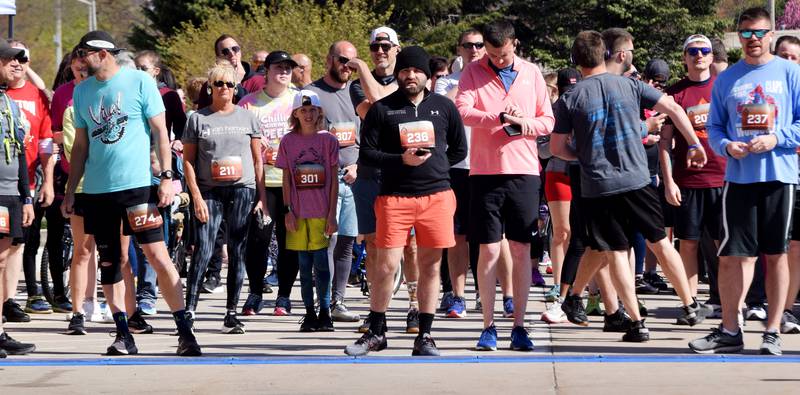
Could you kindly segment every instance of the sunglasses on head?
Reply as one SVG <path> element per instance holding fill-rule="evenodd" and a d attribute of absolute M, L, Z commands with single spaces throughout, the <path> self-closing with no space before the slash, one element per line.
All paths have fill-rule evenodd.
<path fill-rule="evenodd" d="M 220 52 L 222 55 L 226 56 L 230 56 L 233 54 L 239 53 L 241 49 L 239 46 L 234 46 L 227 48 L 223 48 Z"/>
<path fill-rule="evenodd" d="M 392 44 L 386 43 L 372 43 L 374 44 L 370 44 L 369 48 L 371 52 L 376 52 L 380 49 L 384 52 L 388 52 L 393 46 Z"/>
<path fill-rule="evenodd" d="M 698 56 L 699 53 L 702 53 L 704 56 L 709 54 L 712 52 L 712 48 L 704 47 L 694 47 L 690 48 L 687 48 L 686 51 L 690 56 Z"/>
<path fill-rule="evenodd" d="M 771 30 L 769 29 L 746 29 L 744 30 L 739 30 L 738 32 L 741 37 L 745 39 L 749 39 L 753 37 L 754 34 L 756 38 L 760 39 L 764 37 Z"/>
<path fill-rule="evenodd" d="M 459 45 L 463 48 L 468 50 L 473 48 L 477 49 L 481 49 L 485 46 L 483 42 L 466 42 Z"/>
<path fill-rule="evenodd" d="M 217 87 L 218 88 L 223 88 L 221 87 L 226 86 L 231 89 L 233 89 L 234 88 L 236 84 L 232 82 L 226 81 L 218 80 L 213 82 L 213 86 Z"/>

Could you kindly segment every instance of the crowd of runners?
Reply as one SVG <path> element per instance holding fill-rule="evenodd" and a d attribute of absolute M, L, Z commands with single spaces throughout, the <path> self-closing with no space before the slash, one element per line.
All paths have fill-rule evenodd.
<path fill-rule="evenodd" d="M 235 37 L 223 34 L 214 42 L 208 72 L 179 85 L 156 51 L 127 52 L 107 32 L 90 31 L 64 59 L 51 88 L 29 66 L 31 53 L 20 40 L 0 41 L 0 130 L 3 136 L 0 165 L 0 288 L 3 322 L 28 322 L 35 314 L 66 313 L 68 335 L 86 335 L 87 322 L 113 322 L 116 333 L 108 355 L 138 354 L 133 335 L 154 333 L 145 318 L 155 314 L 159 293 L 169 307 L 177 328 L 178 356 L 202 355 L 193 327 L 197 315 L 210 315 L 201 302 L 202 292 L 227 292 L 225 315 L 219 318 L 223 334 L 245 334 L 244 316 L 260 314 L 273 285 L 278 286 L 272 315 L 300 315 L 300 332 L 334 331 L 334 322 L 360 322 L 361 337 L 343 351 L 350 356 L 364 355 L 387 348 L 387 311 L 401 270 L 408 293 L 407 333 L 417 333 L 412 355 L 439 356 L 432 329 L 437 312 L 452 320 L 467 316 L 467 273 L 475 277 L 474 308 L 482 313 L 482 326 L 475 329 L 476 350 L 497 350 L 499 339 L 510 339 L 511 350 L 534 350 L 526 324 L 530 286 L 543 284 L 538 263 L 549 259 L 555 284 L 544 294 L 548 304 L 540 319 L 551 324 L 589 325 L 587 315 L 603 314 L 603 331 L 620 332 L 624 342 L 648 342 L 647 308 L 636 296 L 673 290 L 681 306 L 675 325 L 695 326 L 708 318 L 721 318 L 721 325 L 688 345 L 697 354 L 743 351 L 742 320 L 765 320 L 760 353 L 781 355 L 780 333 L 800 333 L 800 324 L 791 311 L 800 290 L 800 231 L 795 214 L 800 122 L 800 39 L 786 35 L 775 42 L 768 12 L 754 7 L 743 12 L 736 27 L 744 58 L 729 67 L 722 41 L 696 33 L 679 42 L 685 73 L 673 75 L 666 60 L 650 59 L 641 73 L 633 65 L 635 38 L 623 28 L 579 32 L 570 48 L 572 68 L 550 71 L 518 56 L 515 28 L 503 19 L 460 33 L 453 60 L 429 55 L 421 46 L 403 46 L 394 29 L 380 26 L 370 33 L 368 54 L 360 54 L 348 40 L 330 43 L 321 79 L 311 80 L 311 58 L 275 49 L 254 51 L 250 64 Z M 356 255 L 365 250 L 370 313 L 363 317 L 347 308 L 346 295 Z M 52 285 L 48 299 L 37 282 L 37 256 L 43 217 Z M 15 340 L 0 327 L 0 357 L 32 353 L 36 345 Z M 503 317 L 514 319 L 511 333 L 499 334 L 495 325 L 497 285 L 501 288 Z M 289 295 L 299 274 L 302 306 L 293 306 Z M 17 285 L 23 272 L 27 296 L 24 308 L 18 301 Z M 698 283 L 709 283 L 709 299 L 698 301 Z M 248 297 L 239 303 L 246 277 Z"/>

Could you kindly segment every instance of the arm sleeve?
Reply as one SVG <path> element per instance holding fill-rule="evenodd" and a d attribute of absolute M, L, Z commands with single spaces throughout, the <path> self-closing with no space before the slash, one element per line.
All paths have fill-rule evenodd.
<path fill-rule="evenodd" d="M 365 165 L 375 167 L 380 167 L 396 165 L 397 166 L 403 165 L 401 154 L 391 154 L 380 151 L 379 146 L 379 131 L 382 121 L 380 113 L 380 105 L 374 105 L 369 110 L 362 125 L 361 132 L 361 145 L 359 153 L 359 162 Z"/>
<path fill-rule="evenodd" d="M 468 147 L 463 123 L 457 109 L 453 103 L 448 100 L 447 101 L 450 107 L 449 112 L 450 113 L 447 140 L 448 145 L 447 150 L 447 155 L 450 166 L 452 166 L 460 162 L 466 158 Z"/>
<path fill-rule="evenodd" d="M 639 92 L 640 99 L 640 103 L 643 108 L 652 109 L 664 94 L 647 84 L 639 80 L 635 80 L 636 85 Z"/>
<path fill-rule="evenodd" d="M 712 90 L 712 98 L 706 126 L 710 146 L 714 152 L 725 157 L 729 157 L 726 148 L 728 144 L 732 141 L 727 134 L 727 127 L 729 115 L 726 110 L 724 86 L 720 82 L 719 77 Z"/>
<path fill-rule="evenodd" d="M 288 153 L 286 151 L 286 145 L 288 144 L 287 139 L 288 135 L 282 138 L 280 142 L 276 159 L 274 167 L 281 169 L 288 169 L 289 160 L 287 157 Z"/>
<path fill-rule="evenodd" d="M 572 119 L 570 115 L 569 111 L 563 97 L 557 100 L 555 104 L 553 112 L 555 121 L 554 122 L 553 133 L 564 134 L 569 134 L 573 131 Z"/>
<path fill-rule="evenodd" d="M 536 104 L 535 102 L 536 113 L 533 118 L 535 133 L 538 136 L 550 134 L 552 132 L 554 125 L 554 116 L 550 99 L 546 87 L 546 83 L 541 73 L 537 69 L 535 73 L 535 78 L 534 87 Z"/>
<path fill-rule="evenodd" d="M 474 80 L 473 71 L 474 67 L 467 67 L 462 74 L 458 86 L 458 93 L 455 100 L 456 105 L 465 125 L 470 127 L 489 128 L 494 128 L 500 126 L 499 114 L 491 113 L 475 109 L 476 99 L 478 95 Z"/>
<path fill-rule="evenodd" d="M 366 101 L 366 96 L 361 85 L 360 80 L 356 80 L 351 84 L 349 92 L 352 104 L 355 110 L 365 99 Z"/>
<path fill-rule="evenodd" d="M 87 131 L 91 132 L 91 128 L 88 128 L 88 124 L 89 120 L 84 119 L 81 114 L 81 111 L 75 110 L 76 109 L 86 108 L 86 105 L 81 98 L 77 89 L 77 87 L 73 95 L 73 102 L 72 106 L 74 111 L 73 118 L 74 123 L 73 128 L 82 128 L 87 129 Z M 91 108 L 88 109 L 93 111 Z"/>

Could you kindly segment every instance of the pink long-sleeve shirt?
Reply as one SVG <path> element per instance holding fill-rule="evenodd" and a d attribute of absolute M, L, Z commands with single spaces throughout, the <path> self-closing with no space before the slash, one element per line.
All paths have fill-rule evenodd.
<path fill-rule="evenodd" d="M 487 55 L 478 61 L 468 64 L 462 73 L 459 83 L 459 92 L 455 101 L 466 126 L 472 127 L 470 147 L 470 175 L 510 174 L 529 175 L 540 175 L 540 168 L 536 137 L 550 134 L 554 126 L 554 118 L 544 79 L 538 67 L 516 56 L 512 68 L 519 73 L 507 93 L 500 78 L 490 66 Z M 526 118 L 533 118 L 535 135 L 509 137 L 505 132 L 498 115 L 505 110 L 509 104 L 517 106 Z"/>

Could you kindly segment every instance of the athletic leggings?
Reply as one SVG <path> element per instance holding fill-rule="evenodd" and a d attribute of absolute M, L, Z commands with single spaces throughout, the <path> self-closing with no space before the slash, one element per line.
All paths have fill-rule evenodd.
<path fill-rule="evenodd" d="M 580 167 L 570 163 L 569 168 L 570 184 L 572 196 L 569 219 L 571 234 L 570 239 L 563 263 L 561 275 L 561 284 L 571 284 L 574 282 L 580 261 L 586 249 L 585 236 L 585 230 L 581 203 L 582 203 L 580 183 Z"/>
<path fill-rule="evenodd" d="M 199 291 L 212 254 L 222 218 L 226 219 L 228 242 L 228 257 L 227 295 L 226 310 L 236 310 L 245 273 L 244 256 L 248 233 L 248 225 L 256 194 L 255 189 L 244 187 L 217 187 L 202 193 L 203 198 L 208 208 L 208 222 L 202 223 L 195 218 L 195 249 L 187 277 L 186 310 L 196 311 L 199 298 Z"/>
<path fill-rule="evenodd" d="M 448 249 L 443 249 L 442 262 L 440 270 L 440 274 L 442 286 L 442 293 L 451 292 L 453 290 L 449 272 L 449 260 Z M 478 289 L 477 270 L 480 244 L 468 242 L 469 256 L 469 268 L 472 273 L 476 292 L 476 294 Z"/>
<path fill-rule="evenodd" d="M 64 270 L 62 238 L 63 240 L 65 220 L 60 211 L 61 200 L 54 200 L 50 206 L 42 208 L 38 202 L 34 206 L 35 219 L 29 228 L 26 228 L 25 237 L 25 244 L 23 252 L 23 265 L 27 294 L 31 296 L 42 295 L 36 283 L 37 273 L 36 255 L 41 241 L 41 224 L 43 216 L 47 218 L 47 238 L 45 247 L 48 251 L 50 276 L 53 283 L 53 294 L 57 297 L 65 296 L 63 276 Z"/>
<path fill-rule="evenodd" d="M 286 249 L 286 231 L 283 208 L 284 206 L 282 188 L 276 187 L 266 187 L 268 212 L 273 221 L 269 225 L 260 230 L 257 221 L 251 221 L 250 225 L 246 251 L 247 273 L 249 280 L 249 292 L 259 296 L 263 294 L 264 282 L 267 266 L 267 256 L 273 230 L 275 231 L 278 245 L 278 271 L 279 287 L 278 296 L 289 297 L 293 284 L 297 277 L 299 269 L 297 253 Z"/>
<path fill-rule="evenodd" d="M 353 259 L 353 245 L 356 237 L 338 235 L 336 238 L 336 243 L 333 250 L 333 302 L 340 303 L 344 301 L 345 294 Z"/>

